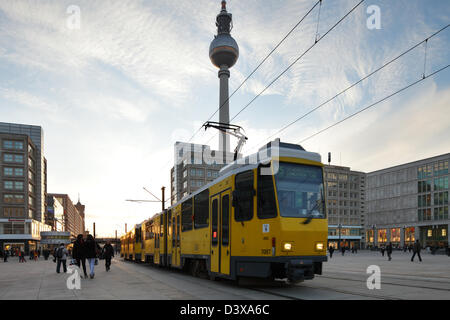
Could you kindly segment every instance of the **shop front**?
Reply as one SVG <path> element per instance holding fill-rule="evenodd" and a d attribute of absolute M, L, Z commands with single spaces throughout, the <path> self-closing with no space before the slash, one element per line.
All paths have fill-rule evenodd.
<path fill-rule="evenodd" d="M 447 248 L 448 246 L 448 225 L 432 225 L 420 227 L 420 236 L 421 242 L 424 247 L 428 247 Z"/>
<path fill-rule="evenodd" d="M 358 226 L 331 226 L 330 224 L 328 231 L 328 246 L 332 246 L 333 248 L 338 249 L 344 247 L 350 249 L 354 248 L 361 249 L 361 228 Z"/>

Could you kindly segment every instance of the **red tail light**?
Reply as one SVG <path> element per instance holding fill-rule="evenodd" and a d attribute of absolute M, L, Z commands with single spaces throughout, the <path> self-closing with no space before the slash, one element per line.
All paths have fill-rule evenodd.
<path fill-rule="evenodd" d="M 272 247 L 275 247 L 276 245 L 276 239 L 274 236 L 272 239 Z"/>

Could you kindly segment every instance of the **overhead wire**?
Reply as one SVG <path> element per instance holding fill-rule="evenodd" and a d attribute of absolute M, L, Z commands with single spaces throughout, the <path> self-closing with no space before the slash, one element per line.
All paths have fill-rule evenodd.
<path fill-rule="evenodd" d="M 259 143 L 255 144 L 247 150 L 252 150 L 257 147 L 262 143 L 268 140 L 284 131 L 307 116 L 321 108 L 330 102 L 343 94 L 357 85 L 366 80 L 372 76 L 415 49 L 424 43 L 428 43 L 428 39 L 429 40 L 448 28 L 450 24 L 448 24 L 432 34 L 425 39 L 419 42 L 401 53 L 378 68 L 373 71 L 352 84 L 333 96 L 301 116 L 287 124 L 273 134 L 262 140 L 261 139 Z M 422 76 L 423 78 L 425 75 L 425 66 L 424 68 L 424 72 Z"/>
<path fill-rule="evenodd" d="M 433 76 L 438 73 L 443 71 L 449 67 L 450 67 L 450 64 L 449 64 L 428 75 L 423 75 L 423 77 L 416 81 L 404 87 L 385 97 L 356 112 L 345 118 L 319 131 L 298 142 L 298 144 L 302 143 L 331 128 L 363 112 L 396 95 L 421 82 Z"/>

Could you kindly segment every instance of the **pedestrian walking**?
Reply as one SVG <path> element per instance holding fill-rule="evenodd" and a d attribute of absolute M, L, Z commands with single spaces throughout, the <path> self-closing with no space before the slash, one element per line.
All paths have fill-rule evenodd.
<path fill-rule="evenodd" d="M 44 259 L 47 260 L 48 260 L 50 253 L 48 249 L 44 249 L 46 250 L 43 250 Z"/>
<path fill-rule="evenodd" d="M 38 253 L 35 249 L 34 254 L 34 260 L 37 261 L 38 259 Z"/>
<path fill-rule="evenodd" d="M 418 257 L 420 262 L 422 262 L 421 255 L 420 257 L 421 246 L 419 240 L 416 240 L 416 243 L 414 244 L 413 251 L 413 255 L 411 259 L 411 261 L 413 261 L 416 254 L 417 254 Z"/>
<path fill-rule="evenodd" d="M 387 255 L 388 257 L 388 261 L 391 261 L 391 257 L 393 248 L 392 249 L 392 244 L 390 241 L 388 245 L 386 248 Z"/>
<path fill-rule="evenodd" d="M 384 245 L 383 247 L 382 245 L 381 250 L 382 255 L 384 258 L 385 249 Z"/>
<path fill-rule="evenodd" d="M 24 252 L 20 250 L 18 253 L 19 257 L 19 262 L 26 262 L 25 257 L 25 252 Z"/>
<path fill-rule="evenodd" d="M 105 265 L 106 271 L 108 271 L 110 270 L 111 262 L 112 257 L 114 257 L 114 249 L 111 244 L 109 240 L 108 240 L 104 246 L 102 250 L 102 255 L 105 260 Z"/>
<path fill-rule="evenodd" d="M 331 244 L 329 247 L 330 259 L 331 259 L 335 249 L 334 248 Z"/>
<path fill-rule="evenodd" d="M 341 248 L 342 256 L 344 256 L 345 252 L 345 248 L 346 250 L 345 246 L 342 246 Z"/>
<path fill-rule="evenodd" d="M 79 234 L 74 244 L 72 252 L 72 258 L 76 260 L 76 264 L 80 269 L 80 264 L 81 264 L 83 268 L 84 276 L 86 279 L 88 276 L 86 270 L 86 253 L 85 242 L 82 234 Z"/>
<path fill-rule="evenodd" d="M 4 253 L 4 258 L 3 256 L 4 262 L 8 262 L 8 257 L 9 253 L 8 250 L 5 250 Z"/>
<path fill-rule="evenodd" d="M 63 267 L 64 273 L 68 272 L 67 271 L 67 266 L 66 262 L 68 254 L 68 252 L 63 243 L 61 243 L 59 247 L 56 251 L 57 267 L 56 272 L 59 273 L 60 273 L 60 267 L 62 263 Z"/>
<path fill-rule="evenodd" d="M 96 242 L 92 235 L 88 234 L 87 237 L 85 244 L 86 252 L 86 257 L 89 263 L 90 271 L 90 278 L 93 279 L 95 275 L 94 268 L 95 268 L 95 264 L 97 257 L 98 253 L 100 252 L 100 248 Z"/>

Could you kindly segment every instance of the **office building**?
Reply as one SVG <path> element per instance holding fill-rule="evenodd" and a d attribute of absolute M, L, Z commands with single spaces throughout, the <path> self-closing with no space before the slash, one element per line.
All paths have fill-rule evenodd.
<path fill-rule="evenodd" d="M 368 173 L 367 177 L 366 196 L 367 217 L 365 223 L 365 230 L 368 246 L 382 246 L 390 242 L 395 246 L 401 247 L 412 244 L 416 240 L 420 240 L 422 246 L 433 246 L 444 247 L 448 246 L 448 237 L 450 221 L 448 211 L 449 177 L 448 166 L 450 159 L 450 153 L 437 156 Z"/>
<path fill-rule="evenodd" d="M 365 211 L 365 172 L 353 171 L 348 167 L 324 165 L 324 175 L 328 214 L 329 234 L 328 238 L 329 244 L 338 249 L 343 246 L 351 248 L 352 246 L 359 248 L 364 246 L 365 239 L 363 230 Z"/>
<path fill-rule="evenodd" d="M 6 123 L 0 122 L 0 244 L 1 248 L 14 251 L 21 250 L 26 252 L 36 249 L 39 244 L 41 231 L 50 231 L 51 227 L 45 223 L 47 182 L 47 165 L 44 153 L 43 131 L 40 126 Z"/>
<path fill-rule="evenodd" d="M 81 214 L 70 198 L 67 194 L 49 194 L 49 196 L 56 198 L 62 205 L 64 212 L 64 231 L 69 232 L 74 239 L 78 234 L 84 234 L 85 228 L 84 210 L 84 206 L 80 204 L 77 204 L 79 208 L 82 207 L 83 211 Z"/>
<path fill-rule="evenodd" d="M 171 170 L 171 204 L 176 203 L 184 197 L 217 178 L 220 170 L 224 165 L 221 156 L 222 153 L 212 150 L 206 145 L 176 142 L 174 146 L 175 153 L 174 157 L 175 163 Z M 227 161 L 231 162 L 234 156 L 234 153 L 227 153 Z"/>

